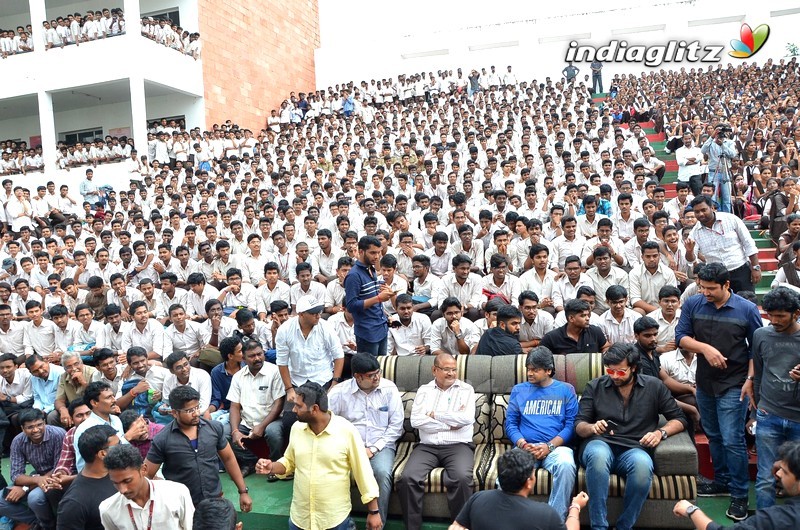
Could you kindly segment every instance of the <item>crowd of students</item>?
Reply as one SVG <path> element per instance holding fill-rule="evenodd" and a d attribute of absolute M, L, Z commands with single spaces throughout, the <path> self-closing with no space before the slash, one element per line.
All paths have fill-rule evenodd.
<path fill-rule="evenodd" d="M 740 310 L 762 277 L 756 248 L 741 219 L 727 212 L 717 172 L 726 140 L 734 144 L 729 176 L 756 188 L 772 170 L 781 175 L 786 205 L 773 193 L 765 215 L 773 225 L 780 212 L 792 226 L 794 176 L 798 170 L 791 146 L 796 136 L 796 62 L 792 62 L 614 77 L 615 98 L 596 102 L 584 81 L 520 81 L 508 66 L 506 75 L 443 71 L 339 86 L 286 99 L 291 118 L 273 117 L 258 134 L 227 121 L 206 131 L 163 120 L 149 131 L 146 147 L 96 141 L 87 160 L 60 156 L 62 167 L 120 159 L 131 177 L 127 191 L 97 185 L 89 168 L 75 198 L 53 182 L 31 191 L 17 178 L 2 182 L 5 230 L 0 246 L 0 329 L 1 409 L 8 420 L 11 453 L 30 434 L 25 425 L 48 422 L 47 432 L 71 441 L 52 444 L 53 463 L 72 454 L 79 465 L 59 473 L 41 463 L 37 478 L 12 473 L 12 482 L 25 490 L 0 505 L 0 514 L 52 528 L 55 513 L 45 501 L 103 451 L 79 446 L 90 425 L 111 424 L 121 442 L 138 446 L 142 457 L 103 458 L 108 474 L 147 461 L 147 477 L 164 458 L 164 476 L 187 484 L 170 509 L 193 512 L 192 504 L 219 493 L 218 477 L 205 468 L 195 479 L 160 450 L 176 428 L 208 445 L 239 487 L 241 510 L 252 506 L 242 476 L 273 465 L 258 465 L 252 445 L 266 439 L 272 462 L 281 456 L 294 435 L 296 417 L 328 410 L 315 388 L 298 390 L 308 381 L 329 390 L 350 376 L 350 361 L 357 352 L 435 356 L 445 387 L 454 383 L 447 355 L 527 353 L 543 345 L 553 354 L 614 350 L 608 376 L 631 383 L 620 371 L 654 376 L 677 401 L 668 411 L 684 428 L 703 428 L 714 443 L 739 452 L 745 421 L 722 425 L 702 412 L 715 406 L 709 371 L 724 364 L 691 326 L 680 328 L 682 305 L 733 299 Z M 639 122 L 652 118 L 671 137 L 679 137 L 677 197 L 668 200 L 660 182 L 666 171 Z M 728 485 L 722 468 L 717 483 L 703 485 L 711 494 L 734 493 L 729 515 L 738 520 L 747 516 L 738 483 Z M 744 362 L 725 372 L 726 389 L 747 387 L 753 374 Z M 749 143 L 768 139 L 781 146 L 775 156 L 753 154 Z M 601 436 L 606 429 L 585 417 L 579 437 Z M 797 254 L 797 231 L 790 227 L 776 235 Z M 77 428 L 82 404 L 91 408 L 92 423 Z M 29 511 L 3 511 L 27 494 Z M 718 77 L 732 81 L 705 99 Z M 737 80 L 750 77 L 771 79 L 769 87 Z M 775 311 L 797 312 L 789 297 Z M 416 497 L 409 488 L 405 501 L 411 514 Z M 719 134 L 727 123 L 738 143 Z M 384 449 L 362 441 L 372 457 Z M 559 517 L 570 515 L 562 498 Z M 762 476 L 761 492 L 773 486 Z M 364 291 L 351 291 L 355 277 Z M 687 155 L 694 139 L 701 148 Z M 374 508 L 385 522 L 386 508 Z"/>

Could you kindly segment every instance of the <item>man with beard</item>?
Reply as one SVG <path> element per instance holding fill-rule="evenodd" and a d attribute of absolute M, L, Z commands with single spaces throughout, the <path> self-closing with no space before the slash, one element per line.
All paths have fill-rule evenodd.
<path fill-rule="evenodd" d="M 523 353 L 519 340 L 519 332 L 522 316 L 518 308 L 511 305 L 502 305 L 497 312 L 497 326 L 489 329 L 482 335 L 477 347 L 476 354 L 493 356 L 498 355 L 517 355 Z"/>
<path fill-rule="evenodd" d="M 283 426 L 280 416 L 283 409 L 286 392 L 278 369 L 274 364 L 266 363 L 263 348 L 258 341 L 252 340 L 243 345 L 243 358 L 248 368 L 240 370 L 233 376 L 227 397 L 230 402 L 230 413 L 229 417 L 233 450 L 242 468 L 242 475 L 247 476 L 253 472 L 253 467 L 258 460 L 257 456 L 245 446 L 245 441 L 265 438 L 269 447 L 270 455 L 279 458 L 283 448 Z"/>
<path fill-rule="evenodd" d="M 108 476 L 103 460 L 110 447 L 118 445 L 120 441 L 116 431 L 110 425 L 95 425 L 83 433 L 78 448 L 85 462 L 82 472 L 76 476 L 72 483 L 75 487 L 70 486 L 58 505 L 58 530 L 103 530 L 98 506 L 101 502 L 114 495 L 116 491 Z"/>
<path fill-rule="evenodd" d="M 256 471 L 260 474 L 287 476 L 294 473 L 296 477 L 294 482 L 289 526 L 291 530 L 317 528 L 344 530 L 354 526 L 350 517 L 351 506 L 350 488 L 352 476 L 358 486 L 362 501 L 368 508 L 367 530 L 378 530 L 383 526 L 378 505 L 379 488 L 374 476 L 358 430 L 348 421 L 328 411 L 328 396 L 323 386 L 309 381 L 297 388 L 295 393 L 294 408 L 298 421 L 294 424 L 285 456 L 278 461 L 263 459 L 256 464 Z M 307 457 L 314 452 L 315 458 Z"/>
<path fill-rule="evenodd" d="M 227 472 L 238 488 L 240 510 L 248 513 L 253 505 L 234 454 L 225 436 L 223 426 L 217 422 L 207 421 L 201 417 L 200 393 L 190 386 L 179 386 L 170 393 L 169 402 L 173 419 L 153 440 L 145 461 L 148 478 L 153 479 L 160 467 L 164 466 L 164 478 L 187 485 L 195 505 L 205 498 L 221 496 L 222 491 L 217 458 L 221 460 Z"/>
<path fill-rule="evenodd" d="M 578 456 L 586 471 L 586 482 L 589 495 L 590 522 L 593 527 L 608 528 L 607 505 L 609 479 L 612 472 L 624 478 L 626 482 L 623 510 L 616 522 L 616 529 L 627 530 L 633 528 L 650 490 L 653 473 L 653 455 L 656 448 L 663 440 L 684 430 L 688 423 L 667 388 L 659 379 L 639 374 L 640 354 L 634 345 L 616 343 L 602 356 L 607 375 L 591 380 L 584 390 L 576 419 L 575 432 L 582 440 Z M 659 414 L 663 414 L 668 421 L 662 428 L 658 428 Z"/>

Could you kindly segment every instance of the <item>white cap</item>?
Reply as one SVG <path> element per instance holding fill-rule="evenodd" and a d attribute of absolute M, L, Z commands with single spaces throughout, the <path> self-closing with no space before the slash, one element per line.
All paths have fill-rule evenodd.
<path fill-rule="evenodd" d="M 296 305 L 296 313 L 302 313 L 306 312 L 311 313 L 321 313 L 324 307 L 324 304 L 311 295 L 305 295 L 299 299 Z"/>

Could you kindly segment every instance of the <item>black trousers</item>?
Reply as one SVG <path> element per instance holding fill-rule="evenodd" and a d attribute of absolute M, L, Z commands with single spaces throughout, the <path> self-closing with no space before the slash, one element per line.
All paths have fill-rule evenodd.
<path fill-rule="evenodd" d="M 755 291 L 751 278 L 751 270 L 749 262 L 736 269 L 729 271 L 730 279 L 730 288 L 734 293 L 738 293 L 742 291 Z"/>
<path fill-rule="evenodd" d="M 424 483 L 429 472 L 436 467 L 445 467 L 442 479 L 447 490 L 448 503 L 451 519 L 455 519 L 473 492 L 474 444 L 457 443 L 449 445 L 439 445 L 419 444 L 413 450 L 399 480 L 398 489 L 404 520 L 407 530 L 419 530 L 423 524 L 422 507 L 424 492 Z"/>

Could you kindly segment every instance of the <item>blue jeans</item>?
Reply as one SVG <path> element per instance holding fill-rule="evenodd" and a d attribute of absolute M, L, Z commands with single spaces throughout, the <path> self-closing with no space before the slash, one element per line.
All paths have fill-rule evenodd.
<path fill-rule="evenodd" d="M 586 446 L 580 460 L 586 471 L 586 481 L 589 498 L 590 521 L 592 530 L 604 530 L 608 528 L 607 503 L 610 475 L 613 473 L 625 478 L 625 489 L 623 501 L 623 510 L 615 524 L 615 528 L 622 530 L 632 529 L 648 496 L 653 476 L 653 460 L 644 449 L 634 448 L 625 450 L 617 449 L 617 455 L 605 441 L 597 439 L 589 442 Z"/>
<path fill-rule="evenodd" d="M 385 448 L 374 455 L 370 462 L 375 478 L 379 486 L 379 497 L 378 502 L 381 518 L 385 525 L 387 520 L 389 504 L 393 486 L 392 469 L 396 453 L 395 449 Z"/>
<path fill-rule="evenodd" d="M 18 523 L 23 523 L 32 525 L 38 522 L 44 528 L 55 528 L 55 519 L 53 515 L 48 501 L 43 491 L 40 488 L 36 487 L 29 491 L 27 496 L 15 503 L 10 502 L 0 497 L 0 516 L 4 516 Z"/>
<path fill-rule="evenodd" d="M 571 500 L 571 497 L 575 482 L 577 469 L 575 463 L 573 451 L 570 447 L 559 446 L 542 461 L 536 460 L 536 468 L 543 467 L 552 475 L 552 480 L 553 484 L 548 504 L 558 513 L 562 520 L 566 519 L 568 506 Z"/>
<path fill-rule="evenodd" d="M 603 93 L 602 74 L 592 74 L 592 91 L 595 93 Z"/>
<path fill-rule="evenodd" d="M 715 186 L 714 196 L 718 197 L 719 207 L 719 211 L 728 213 L 732 213 L 731 192 L 731 177 L 724 173 L 718 171 L 713 173 L 709 173 L 709 181 Z"/>
<path fill-rule="evenodd" d="M 749 486 L 748 459 L 745 438 L 745 420 L 748 403 L 747 399 L 740 401 L 741 387 L 735 387 L 718 396 L 710 395 L 697 388 L 696 399 L 704 430 L 707 436 L 715 475 L 714 481 L 719 484 L 728 486 L 732 497 L 737 498 L 747 498 Z"/>
<path fill-rule="evenodd" d="M 369 353 L 374 356 L 387 355 L 387 344 L 388 336 L 377 342 L 370 342 L 356 336 L 357 353 Z"/>
<path fill-rule="evenodd" d="M 758 472 L 755 486 L 756 490 L 757 510 L 772 507 L 775 503 L 775 479 L 772 473 L 773 463 L 778 460 L 778 449 L 785 441 L 800 441 L 800 423 L 785 419 L 758 409 L 757 414 L 756 443 L 758 459 Z"/>
<path fill-rule="evenodd" d="M 356 526 L 353 520 L 348 516 L 343 522 L 336 526 L 327 530 L 355 530 Z M 289 518 L 288 525 L 289 530 L 306 530 L 296 526 Z"/>

